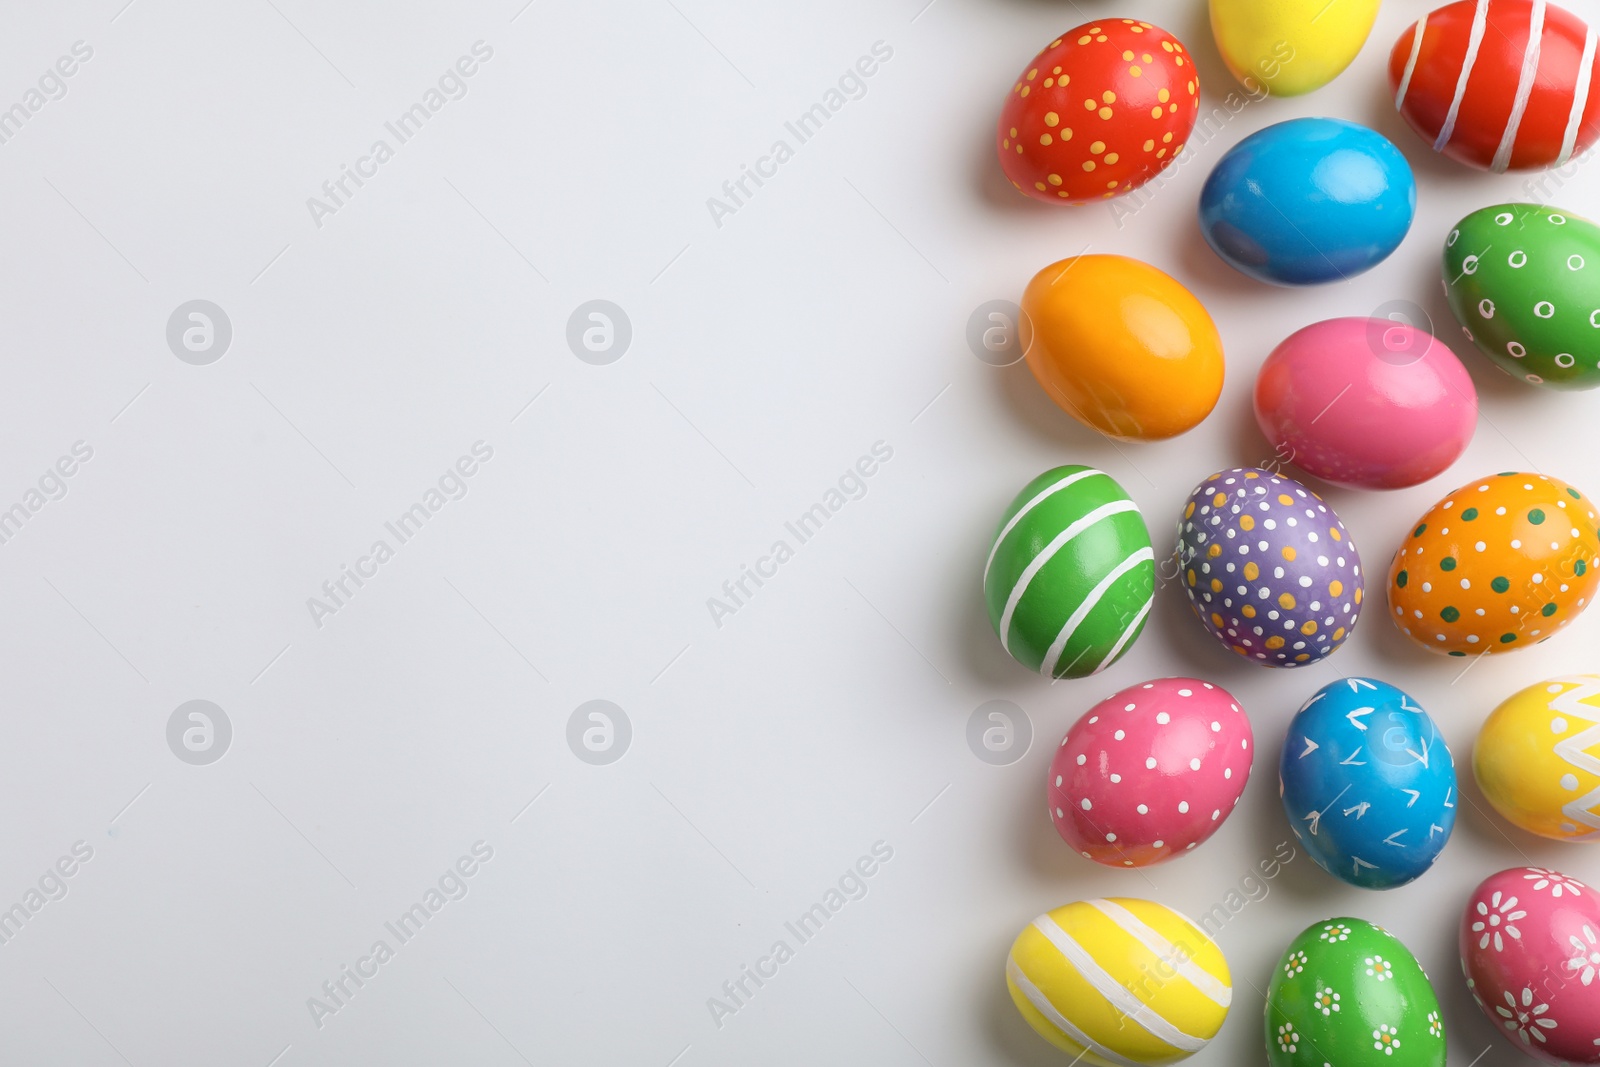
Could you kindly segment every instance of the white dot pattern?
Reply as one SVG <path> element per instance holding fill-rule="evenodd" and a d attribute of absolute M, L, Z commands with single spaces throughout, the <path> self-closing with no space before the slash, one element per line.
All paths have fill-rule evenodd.
<path fill-rule="evenodd" d="M 1292 667 L 1320 661 L 1347 639 L 1359 616 L 1365 585 L 1358 553 L 1339 517 L 1314 492 L 1294 481 L 1261 469 L 1241 468 L 1219 472 L 1192 493 L 1180 524 L 1178 558 L 1184 586 L 1196 614 L 1215 638 L 1242 656 L 1269 666 Z"/>
<path fill-rule="evenodd" d="M 1145 683 L 1112 696 L 1089 710 L 1069 731 L 1053 757 L 1049 779 L 1049 810 L 1058 833 L 1077 851 L 1100 864 L 1123 867 L 1156 864 L 1202 842 L 1214 832 L 1237 803 L 1248 780 L 1251 766 L 1250 724 L 1237 702 L 1219 686 L 1181 677 Z"/>

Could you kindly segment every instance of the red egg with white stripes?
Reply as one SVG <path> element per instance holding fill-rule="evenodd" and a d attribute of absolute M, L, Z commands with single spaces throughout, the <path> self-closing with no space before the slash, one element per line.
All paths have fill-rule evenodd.
<path fill-rule="evenodd" d="M 1150 681 L 1124 689 L 1090 708 L 1070 729 L 1052 759 L 1047 788 L 1050 815 L 1059 836 L 1084 857 L 1110 867 L 1144 867 L 1164 862 L 1196 848 L 1215 832 L 1237 804 L 1249 778 L 1254 752 L 1250 722 L 1235 698 L 1223 688 L 1197 678 L 1177 677 Z"/>
<path fill-rule="evenodd" d="M 1600 137 L 1600 60 L 1595 29 L 1573 14 L 1545 0 L 1458 0 L 1426 15 L 1401 35 L 1390 55 L 1388 73 L 1397 108 L 1410 126 L 1439 152 L 1467 165 L 1496 172 L 1557 166 L 1590 148 Z"/>

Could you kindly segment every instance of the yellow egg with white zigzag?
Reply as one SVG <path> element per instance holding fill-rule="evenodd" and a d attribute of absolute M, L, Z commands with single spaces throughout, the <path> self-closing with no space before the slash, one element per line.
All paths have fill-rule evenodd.
<path fill-rule="evenodd" d="M 1149 900 L 1112 898 L 1074 902 L 1037 917 L 1015 940 L 1006 963 L 1007 986 L 1021 1014 L 1036 1031 L 1066 1053 L 1098 1067 L 1172 1064 L 1203 1048 L 1220 1029 L 1231 1002 L 1231 976 L 1221 949 L 1196 925 L 1178 912 Z"/>
<path fill-rule="evenodd" d="M 1575 675 L 1548 680 L 1521 690 L 1500 704 L 1483 725 L 1474 748 L 1473 766 L 1476 779 L 1486 798 L 1503 817 L 1522 829 L 1547 838 L 1566 841 L 1600 841 L 1600 675 Z"/>

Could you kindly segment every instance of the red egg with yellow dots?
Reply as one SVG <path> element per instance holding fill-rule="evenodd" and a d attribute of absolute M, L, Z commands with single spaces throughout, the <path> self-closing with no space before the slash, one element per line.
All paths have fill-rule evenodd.
<path fill-rule="evenodd" d="M 1085 24 L 1052 41 L 1017 78 L 1000 114 L 996 142 L 1001 168 L 1014 186 L 1028 196 L 1054 203 L 1078 203 L 1120 195 L 1145 184 L 1172 163 L 1192 131 L 1199 108 L 1199 76 L 1190 54 L 1174 36 L 1148 22 L 1111 18 Z"/>

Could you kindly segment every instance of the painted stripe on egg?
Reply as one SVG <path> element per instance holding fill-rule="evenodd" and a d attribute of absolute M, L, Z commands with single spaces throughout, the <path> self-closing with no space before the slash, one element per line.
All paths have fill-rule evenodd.
<path fill-rule="evenodd" d="M 1587 750 L 1600 743 L 1600 716 L 1596 715 L 1594 706 L 1585 701 L 1600 694 L 1600 686 L 1592 679 L 1579 676 L 1572 679 L 1578 686 L 1564 692 L 1550 701 L 1550 706 L 1567 717 L 1591 723 L 1590 728 L 1556 742 L 1553 747 L 1555 754 L 1572 766 L 1594 775 L 1600 775 L 1600 761 Z M 1600 787 L 1562 806 L 1562 812 L 1571 822 L 1588 826 L 1600 832 L 1600 818 L 1593 809 L 1600 803 Z M 1592 833 L 1575 836 L 1572 840 L 1585 840 L 1596 836 Z"/>
<path fill-rule="evenodd" d="M 1071 524 L 1054 538 L 1027 566 L 1013 587 L 1001 617 L 1001 644 L 1010 651 L 1009 637 L 1011 621 L 1019 604 L 1035 576 L 1068 544 L 1084 531 L 1115 515 L 1138 510 L 1131 501 L 1117 501 L 1100 506 Z M 1046 662 L 1053 662 L 1055 658 L 1047 655 Z"/>
<path fill-rule="evenodd" d="M 1153 599 L 1144 603 L 1108 653 L 1096 667 L 1093 673 L 1097 673 L 1116 660 L 1126 646 L 1140 631 L 1153 605 Z"/>
<path fill-rule="evenodd" d="M 1064 653 L 1066 647 L 1084 621 L 1104 597 L 1107 592 L 1117 581 L 1142 562 L 1153 562 L 1153 550 L 1149 547 L 1143 547 L 1127 557 L 1095 585 L 1084 600 L 1068 619 L 1044 656 L 1040 670 L 1046 677 L 1052 676 L 1054 667 Z M 1122 511 L 1137 509 L 1130 505 Z"/>
<path fill-rule="evenodd" d="M 1451 139 L 1472 72 L 1476 64 L 1487 25 L 1489 0 L 1477 0 L 1467 47 L 1451 103 L 1444 122 L 1433 145 L 1434 152 L 1440 151 Z"/>
<path fill-rule="evenodd" d="M 1161 934 L 1115 901 L 1102 898 L 1086 901 L 1160 960 L 1170 966 L 1199 992 L 1216 1004 L 1225 1008 L 1231 1005 L 1231 987 L 1194 963 L 1188 951 L 1182 952 Z"/>
<path fill-rule="evenodd" d="M 1422 45 L 1427 24 L 1427 15 L 1424 15 L 1414 26 L 1415 31 L 1409 56 L 1395 97 L 1395 106 L 1398 111 L 1402 106 L 1416 68 Z"/>
<path fill-rule="evenodd" d="M 1534 85 L 1541 56 L 1546 0 L 1534 0 L 1530 14 L 1529 35 L 1511 111 L 1490 168 L 1494 173 L 1503 173 L 1509 166 L 1516 138 L 1521 126 Z"/>
<path fill-rule="evenodd" d="M 1048 998 L 1026 975 L 1013 957 L 1007 956 L 1007 976 L 1023 994 L 1031 1006 L 1070 1040 L 1089 1050 L 1091 1055 L 1097 1056 L 1119 1067 L 1144 1067 L 1139 1062 L 1120 1055 L 1090 1040 L 1086 1034 L 1063 1015 Z"/>
<path fill-rule="evenodd" d="M 1006 522 L 994 540 L 984 568 L 983 579 L 986 582 L 994 560 L 1002 542 L 1023 519 L 1039 505 L 1052 495 L 1085 479 L 1096 476 L 1109 477 L 1102 472 L 1092 468 L 1087 468 L 1062 478 L 1034 496 Z"/>
<path fill-rule="evenodd" d="M 1563 142 L 1557 165 L 1566 163 L 1573 153 L 1591 91 L 1592 75 L 1597 43 L 1597 36 L 1594 27 L 1588 27 L 1574 94 L 1572 107 L 1564 135 Z"/>
<path fill-rule="evenodd" d="M 1116 981 L 1094 958 L 1089 952 L 1056 923 L 1049 914 L 1036 918 L 1033 924 L 1091 986 L 1117 1010 L 1152 1036 L 1178 1050 L 1191 1053 L 1205 1047 L 1207 1040 L 1184 1032 L 1159 1015 Z"/>
<path fill-rule="evenodd" d="M 985 562 L 984 598 L 990 621 L 1003 648 L 1025 668 L 1059 677 L 1084 677 L 1103 669 L 1129 648 L 1141 630 L 1154 589 L 1155 577 L 1149 532 L 1136 505 L 1114 478 L 1097 469 L 1069 464 L 1042 473 L 1019 492 L 1002 517 Z"/>

